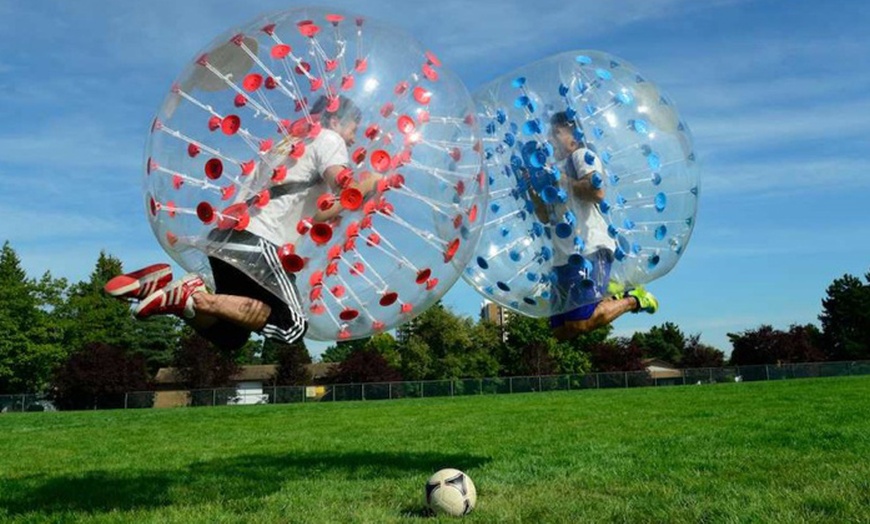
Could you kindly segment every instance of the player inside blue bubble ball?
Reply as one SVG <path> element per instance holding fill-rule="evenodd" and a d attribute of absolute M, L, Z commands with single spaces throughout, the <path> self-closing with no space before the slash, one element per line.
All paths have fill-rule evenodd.
<path fill-rule="evenodd" d="M 615 241 L 609 236 L 606 222 L 599 208 L 605 196 L 602 180 L 604 169 L 600 160 L 591 147 L 585 142 L 583 132 L 571 117 L 563 111 L 551 116 L 551 139 L 557 161 L 564 162 L 564 174 L 559 183 L 568 195 L 566 202 L 553 205 L 553 216 L 573 215 L 574 231 L 562 234 L 557 230 L 552 237 L 555 287 L 552 299 L 556 306 L 569 302 L 584 305 L 550 317 L 550 326 L 557 339 L 566 340 L 610 323 L 625 313 L 643 311 L 654 314 L 658 307 L 657 299 L 640 286 L 625 292 L 620 285 L 610 280 L 610 269 L 614 259 Z M 544 223 L 550 222 L 548 211 L 541 198 L 530 189 L 537 217 Z"/>

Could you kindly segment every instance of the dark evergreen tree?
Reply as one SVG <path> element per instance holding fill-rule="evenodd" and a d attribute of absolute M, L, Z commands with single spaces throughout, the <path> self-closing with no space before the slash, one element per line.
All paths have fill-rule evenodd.
<path fill-rule="evenodd" d="M 827 296 L 822 300 L 823 311 L 819 318 L 822 324 L 823 344 L 828 359 L 837 361 L 870 359 L 870 272 L 864 276 L 865 284 L 853 276 L 848 274 L 834 281 L 827 289 Z"/>
<path fill-rule="evenodd" d="M 303 339 L 298 340 L 292 344 L 286 344 L 266 339 L 265 344 L 274 347 L 269 350 L 275 352 L 277 363 L 276 373 L 273 379 L 274 384 L 281 386 L 288 385 L 303 385 L 310 384 L 312 380 L 312 375 L 307 367 L 312 361 Z"/>

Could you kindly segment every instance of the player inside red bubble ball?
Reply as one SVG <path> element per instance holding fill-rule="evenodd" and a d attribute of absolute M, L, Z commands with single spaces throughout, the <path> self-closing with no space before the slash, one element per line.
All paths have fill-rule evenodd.
<path fill-rule="evenodd" d="M 162 262 L 111 279 L 104 288 L 109 295 L 124 300 L 139 300 L 134 310 L 135 318 L 142 319 L 157 315 L 174 315 L 180 317 L 198 333 L 218 347 L 227 350 L 237 349 L 246 343 L 252 331 L 285 343 L 292 343 L 305 335 L 307 324 L 293 276 L 282 268 L 282 259 L 287 263 L 286 253 L 281 253 L 282 246 L 293 245 L 301 235 L 298 225 L 302 220 L 310 220 L 310 224 L 323 224 L 338 217 L 343 208 L 339 200 L 321 198 L 340 190 L 357 190 L 363 198 L 375 190 L 380 176 L 373 174 L 361 181 L 342 184 L 339 179 L 351 164 L 348 149 L 354 143 L 361 115 L 359 108 L 348 98 L 321 96 L 311 107 L 312 120 L 318 120 L 322 128 L 315 138 L 305 144 L 304 154 L 290 163 L 288 154 L 295 142 L 289 137 L 279 144 L 274 153 L 289 159 L 277 162 L 281 181 L 269 188 L 269 204 L 251 215 L 249 223 L 244 230 L 213 231 L 212 239 L 219 248 L 208 257 L 215 284 L 214 293 L 209 291 L 202 276 L 192 273 L 173 281 L 170 266 Z M 272 289 L 282 289 L 284 297 L 277 296 L 260 282 L 269 283 L 276 281 Z M 260 163 L 259 169 L 273 173 L 273 166 Z M 246 267 L 245 273 L 237 267 Z"/>

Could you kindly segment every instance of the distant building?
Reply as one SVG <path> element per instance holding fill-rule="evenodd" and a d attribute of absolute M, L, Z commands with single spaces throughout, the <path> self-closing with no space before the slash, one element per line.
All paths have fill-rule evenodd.
<path fill-rule="evenodd" d="M 238 372 L 230 377 L 231 387 L 237 391 L 231 399 L 231 404 L 259 404 L 268 402 L 268 395 L 265 389 L 271 387 L 274 383 L 274 377 L 277 372 L 277 365 L 247 365 L 241 366 Z M 178 369 L 171 367 L 158 369 L 154 381 L 156 393 L 154 407 L 171 407 L 188 405 L 190 401 L 190 393 L 184 385 L 182 376 Z M 320 362 L 306 365 L 315 383 L 324 379 L 337 364 Z M 307 390 L 323 390 L 323 386 L 308 386 Z M 313 393 L 306 396 L 313 397 Z"/>
<path fill-rule="evenodd" d="M 503 342 L 507 340 L 507 334 L 506 327 L 513 313 L 509 310 L 489 300 L 484 300 L 481 306 L 480 315 L 481 320 L 490 322 L 496 325 L 500 328 Z"/>
<path fill-rule="evenodd" d="M 650 377 L 658 381 L 681 381 L 683 378 L 683 372 L 672 364 L 663 360 L 654 358 L 647 358 L 642 361 Z"/>

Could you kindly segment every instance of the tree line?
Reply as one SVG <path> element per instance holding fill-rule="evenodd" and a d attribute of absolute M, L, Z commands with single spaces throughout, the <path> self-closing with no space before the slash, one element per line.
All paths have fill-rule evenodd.
<path fill-rule="evenodd" d="M 700 334 L 687 335 L 672 321 L 628 337 L 613 337 L 610 325 L 565 342 L 552 338 L 547 320 L 511 315 L 505 326 L 459 316 L 439 303 L 395 331 L 330 346 L 320 358 L 332 364 L 328 375 L 317 381 L 337 383 L 565 374 L 645 369 L 647 359 L 660 359 L 681 368 L 870 359 L 870 271 L 863 280 L 848 274 L 833 281 L 822 301 L 820 324 L 794 325 L 783 331 L 767 325 L 728 335 L 732 348 L 729 359 L 722 350 L 700 342 Z M 244 364 L 276 364 L 274 385 L 309 384 L 311 357 L 303 341 L 288 345 L 255 338 L 234 354 L 223 353 L 172 317 L 158 317 L 136 322 L 126 305 L 103 294 L 102 287 L 112 277 L 123 272 L 121 261 L 101 252 L 89 279 L 72 284 L 47 272 L 39 278 L 28 278 L 13 247 L 6 241 L 0 253 L 0 393 L 49 392 L 60 407 L 112 407 L 98 404 L 116 402 L 118 393 L 152 389 L 158 368 L 175 366 L 187 388 L 223 387 Z"/>

